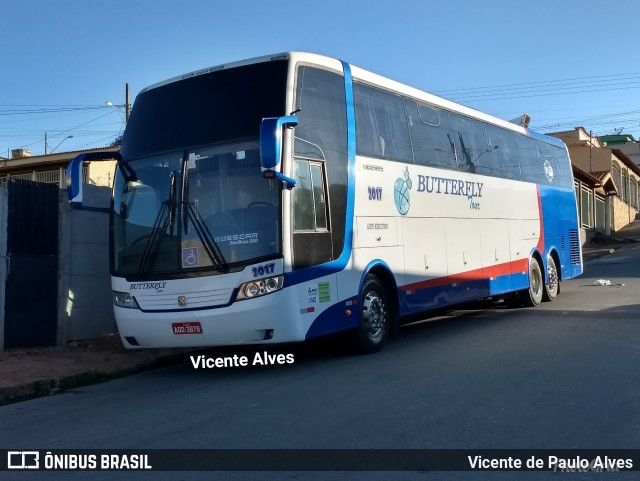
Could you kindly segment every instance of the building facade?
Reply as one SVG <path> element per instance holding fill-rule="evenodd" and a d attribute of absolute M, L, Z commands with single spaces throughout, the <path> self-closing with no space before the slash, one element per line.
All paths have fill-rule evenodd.
<path fill-rule="evenodd" d="M 632 135 L 607 135 L 599 137 L 607 148 L 620 150 L 632 160 L 635 164 L 640 165 L 640 142 L 636 141 Z"/>
<path fill-rule="evenodd" d="M 583 192 L 583 184 L 578 184 L 576 192 L 580 209 L 584 203 L 587 211 L 593 211 L 595 216 L 581 215 L 581 223 L 583 228 L 595 232 L 614 233 L 634 220 L 640 209 L 640 166 L 621 150 L 616 148 L 607 148 L 599 137 L 593 136 L 581 126 L 573 130 L 553 133 L 548 134 L 564 141 L 568 148 L 573 166 L 599 180 L 602 186 L 604 197 L 597 197 L 595 189 L 591 200 L 588 193 Z M 606 226 L 597 225 L 603 218 Z M 604 210 L 603 216 L 595 214 Z M 588 206 L 593 203 L 593 209 Z"/>

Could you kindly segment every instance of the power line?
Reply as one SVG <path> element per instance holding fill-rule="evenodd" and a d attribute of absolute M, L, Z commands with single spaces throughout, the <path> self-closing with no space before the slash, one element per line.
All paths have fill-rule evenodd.
<path fill-rule="evenodd" d="M 564 89 L 560 92 L 551 93 L 551 90 L 541 93 L 534 93 L 528 94 L 526 91 L 521 94 L 508 96 L 495 96 L 491 97 L 493 95 L 500 95 L 498 94 L 488 94 L 461 98 L 455 97 L 451 97 L 451 100 L 458 102 L 471 102 L 469 101 L 477 102 L 514 99 L 548 96 L 578 94 L 622 90 L 639 89 L 640 85 L 636 86 L 598 89 L 586 90 Z M 631 82 L 634 83 L 640 83 L 640 82 Z M 490 98 L 482 98 L 484 97 L 488 97 Z"/>
<path fill-rule="evenodd" d="M 491 89 L 499 89 L 505 87 L 534 85 L 558 83 L 563 82 L 568 82 L 576 80 L 584 80 L 615 77 L 626 76 L 636 76 L 640 75 L 640 72 L 631 72 L 633 73 L 612 74 L 584 77 L 577 77 L 562 79 L 514 83 L 489 86 L 472 87 L 457 89 L 437 90 L 432 93 L 439 95 L 446 93 L 451 93 L 469 91 L 473 91 Z"/>
<path fill-rule="evenodd" d="M 35 114 L 52 113 L 70 112 L 83 111 L 102 110 L 113 107 L 101 106 L 60 106 L 56 107 L 39 107 L 16 109 L 17 108 L 9 109 L 4 109 L 0 108 L 0 116 L 25 115 Z"/>

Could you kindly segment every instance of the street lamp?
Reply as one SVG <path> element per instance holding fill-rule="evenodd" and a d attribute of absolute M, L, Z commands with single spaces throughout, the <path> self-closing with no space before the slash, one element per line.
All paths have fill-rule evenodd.
<path fill-rule="evenodd" d="M 50 151 L 50 154 L 54 152 L 62 143 L 68 139 L 73 137 L 73 135 L 70 135 L 61 140 L 61 141 L 55 148 Z"/>
<path fill-rule="evenodd" d="M 106 101 L 108 102 L 105 102 L 105 106 L 114 108 L 120 117 L 123 123 L 126 124 L 126 119 L 122 114 L 119 109 L 122 108 L 127 107 L 124 105 L 120 105 L 114 104 L 110 101 Z M 126 115 L 126 111 L 125 109 L 125 113 Z"/>

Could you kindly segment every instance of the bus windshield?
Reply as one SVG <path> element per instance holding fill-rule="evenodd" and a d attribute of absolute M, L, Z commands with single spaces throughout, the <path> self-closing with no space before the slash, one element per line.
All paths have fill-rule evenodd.
<path fill-rule="evenodd" d="M 288 60 L 275 60 L 231 68 L 213 69 L 153 87 L 140 93 L 137 97 L 123 137 L 120 153 L 123 159 L 116 171 L 113 193 L 111 259 L 111 274 L 130 280 L 206 275 L 240 269 L 247 264 L 280 255 L 280 186 L 278 182 L 264 180 L 261 175 L 258 137 L 261 118 L 285 115 Z"/>
<path fill-rule="evenodd" d="M 223 272 L 232 267 L 279 255 L 280 250 L 279 229 L 280 222 L 279 211 L 280 183 L 263 179 L 259 174 L 260 163 L 257 140 L 195 149 L 136 160 L 117 170 L 114 186 L 113 219 L 113 248 L 114 274 L 131 279 L 198 271 L 216 271 Z"/>

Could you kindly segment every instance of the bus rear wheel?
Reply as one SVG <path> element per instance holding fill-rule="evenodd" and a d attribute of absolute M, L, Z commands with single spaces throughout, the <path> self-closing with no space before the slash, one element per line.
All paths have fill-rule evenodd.
<path fill-rule="evenodd" d="M 558 272 L 557 266 L 552 256 L 549 256 L 547 260 L 547 272 L 548 280 L 546 284 L 545 282 L 542 300 L 545 301 L 552 301 L 556 299 L 560 291 L 559 277 Z"/>
<path fill-rule="evenodd" d="M 538 306 L 542 302 L 544 291 L 545 282 L 539 262 L 532 256 L 529 261 L 529 288 L 524 290 L 519 293 L 524 305 L 530 307 Z"/>
<path fill-rule="evenodd" d="M 360 305 L 361 312 L 359 325 L 355 332 L 356 342 L 356 346 L 359 352 L 367 354 L 376 352 L 382 349 L 388 337 L 390 329 L 390 313 L 387 295 L 383 286 L 377 277 L 373 275 L 368 275 L 365 280 L 362 290 Z"/>

